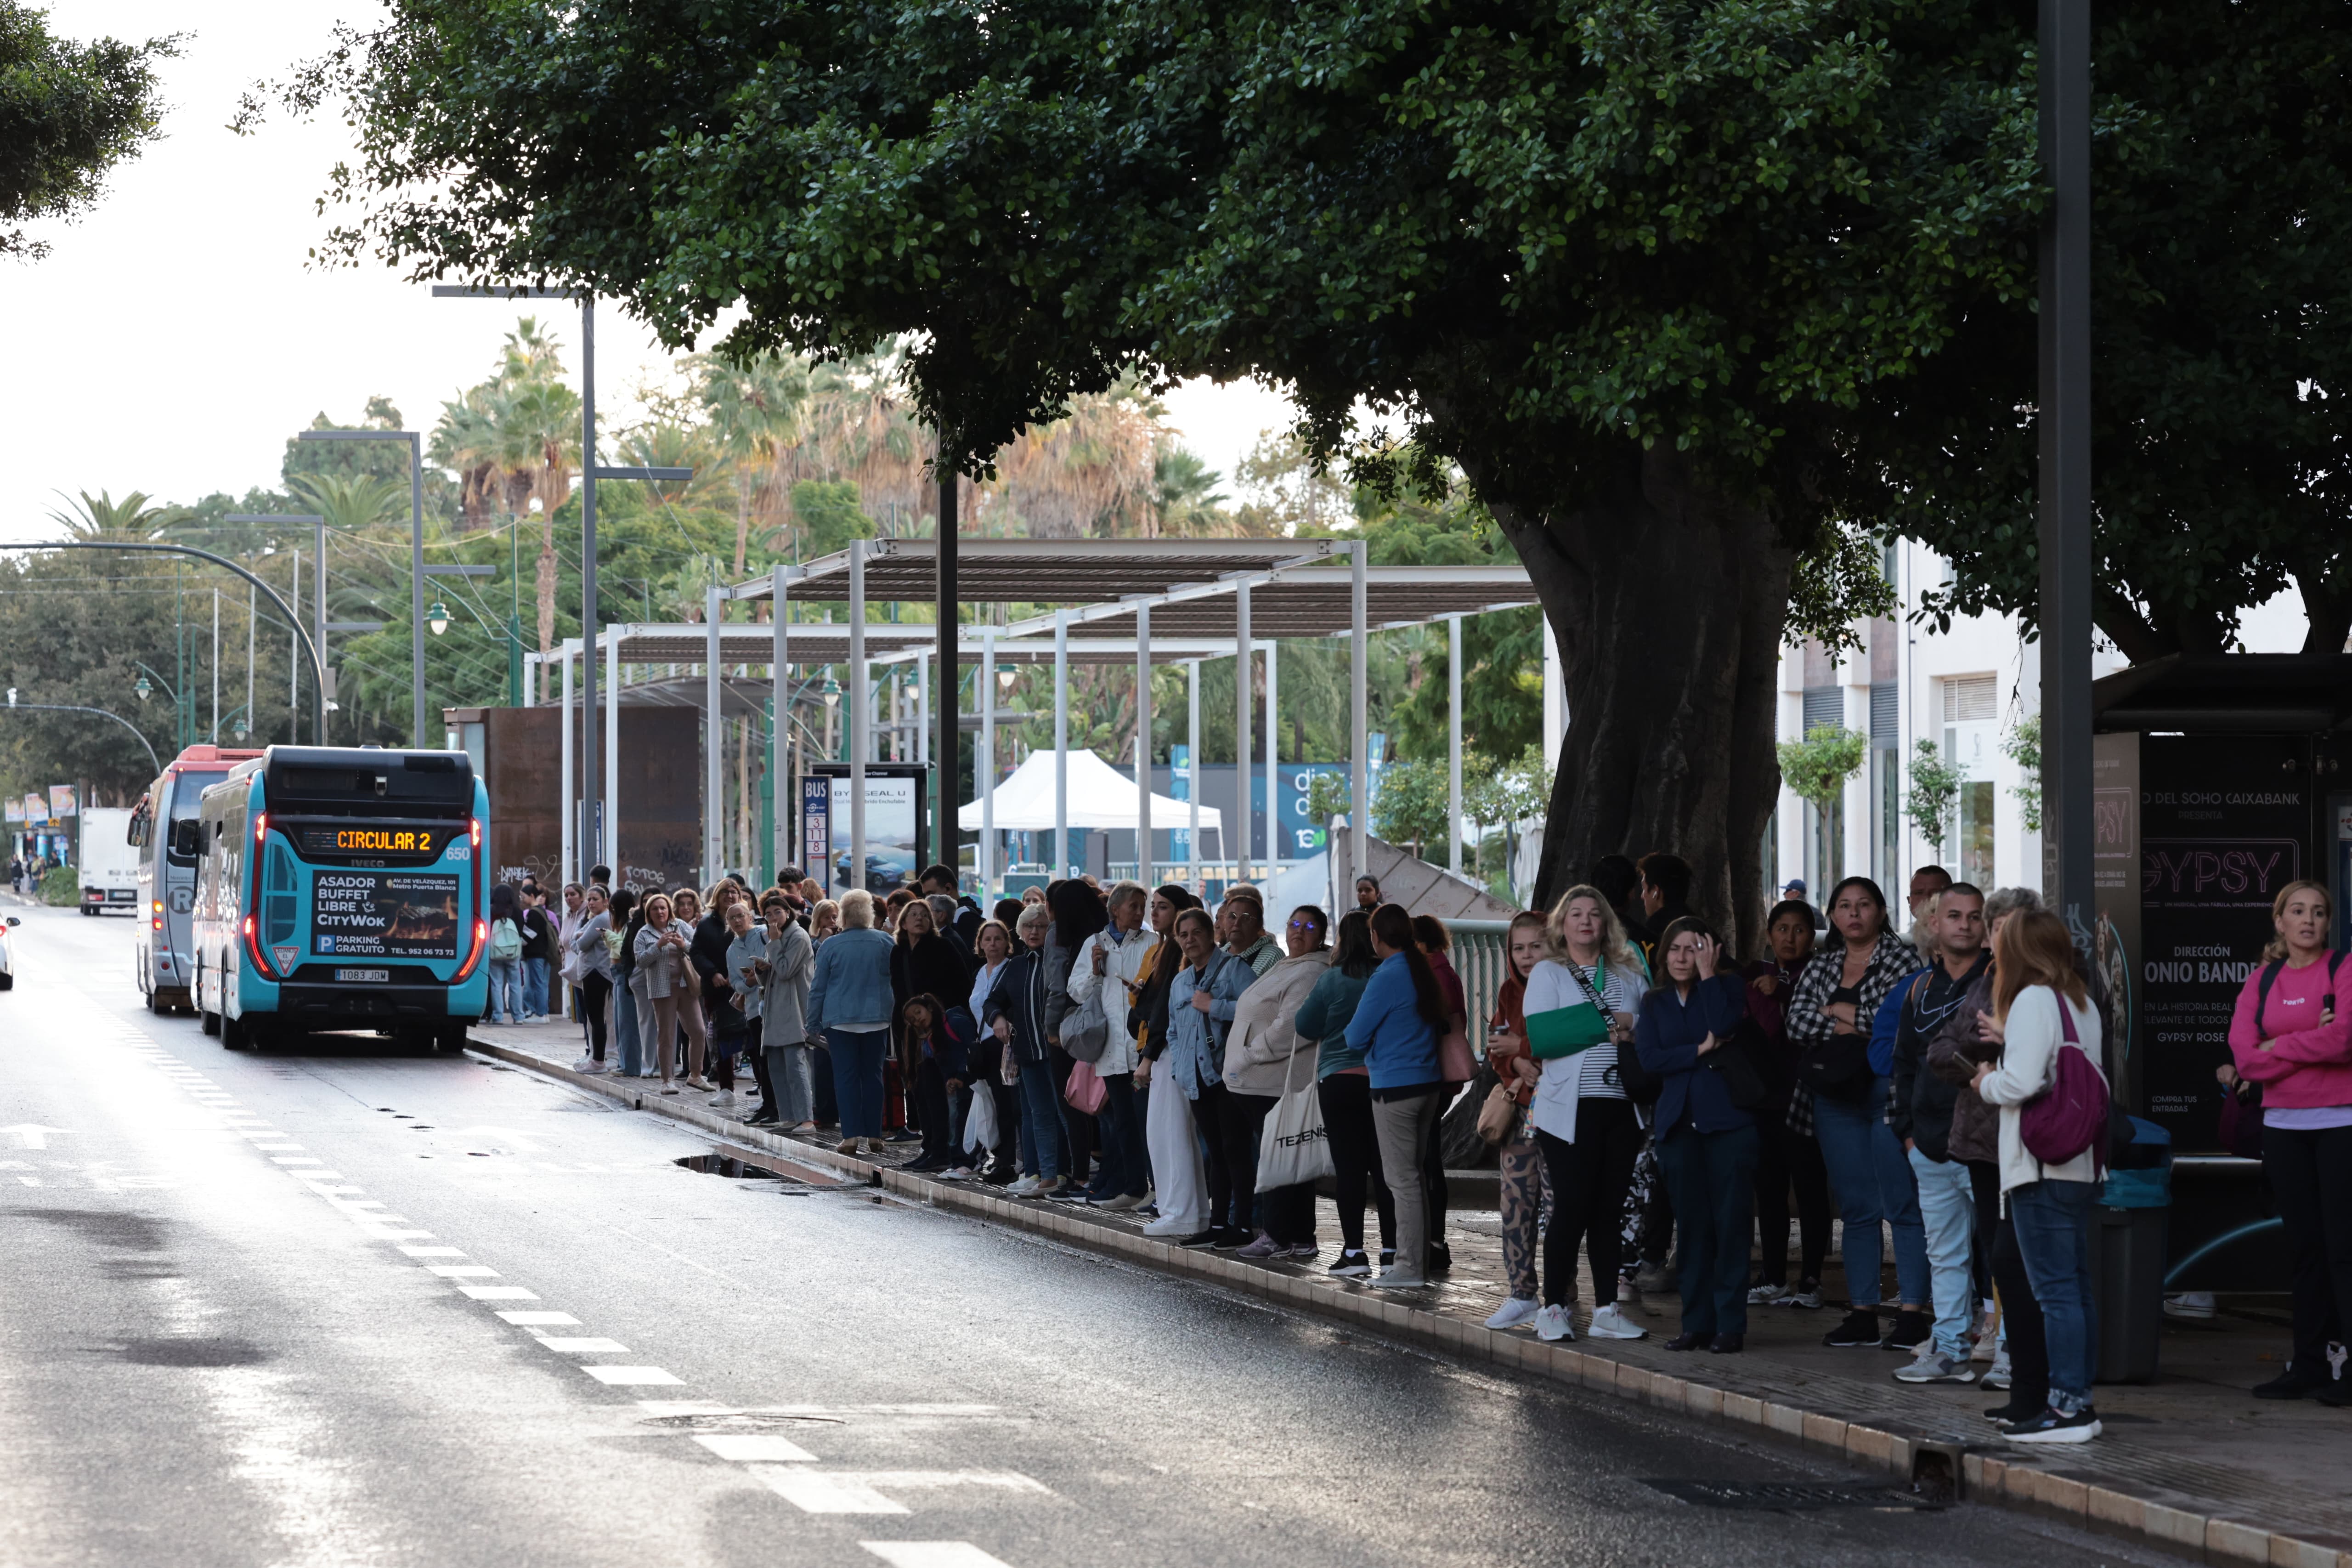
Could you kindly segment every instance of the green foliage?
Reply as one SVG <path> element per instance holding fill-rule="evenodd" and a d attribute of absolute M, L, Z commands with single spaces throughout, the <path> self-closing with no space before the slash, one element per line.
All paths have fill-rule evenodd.
<path fill-rule="evenodd" d="M 161 136 L 162 87 L 155 65 L 179 53 L 180 35 L 132 44 L 108 37 L 83 45 L 49 34 L 45 12 L 12 0 L 0 0 L 0 255 L 39 258 L 48 248 L 14 226 L 41 219 L 72 219 L 95 206 L 107 174 Z"/>
<path fill-rule="evenodd" d="M 2020 719 L 2002 737 L 2001 750 L 2018 764 L 2024 775 L 2024 781 L 2011 789 L 2020 805 L 2021 820 L 2026 831 L 2039 833 L 2042 826 L 2042 718 L 2038 712 Z"/>
<path fill-rule="evenodd" d="M 1833 724 L 1824 723 L 1813 725 L 1801 741 L 1779 742 L 1777 752 L 1782 777 L 1793 793 L 1826 815 L 1841 797 L 1845 784 L 1860 771 L 1867 757 L 1868 736 Z"/>
<path fill-rule="evenodd" d="M 1542 818 L 1549 796 L 1550 775 L 1538 742 L 1530 744 L 1508 763 L 1498 763 L 1484 756 L 1465 756 L 1465 812 L 1477 822 L 1508 824 Z"/>
<path fill-rule="evenodd" d="M 1414 855 L 1443 858 L 1449 827 L 1449 785 L 1447 766 L 1441 761 L 1399 761 L 1387 763 L 1380 770 L 1373 795 L 1373 831 L 1390 843 L 1412 846 Z"/>
<path fill-rule="evenodd" d="M 1939 858 L 1945 854 L 1955 832 L 1957 803 L 1965 774 L 1960 767 L 1943 759 L 1935 742 L 1923 739 L 1916 742 L 1905 806 L 1906 815 Z"/>
<path fill-rule="evenodd" d="M 42 901 L 49 907 L 77 907 L 82 902 L 79 870 L 76 867 L 60 865 L 48 868 L 43 875 L 40 889 Z"/>
<path fill-rule="evenodd" d="M 1351 787 L 1348 777 L 1339 773 L 1319 773 L 1310 776 L 1305 806 L 1310 820 L 1319 826 L 1326 826 L 1336 818 L 1350 813 Z"/>
<path fill-rule="evenodd" d="M 792 487 L 793 507 L 806 538 L 809 558 L 819 558 L 844 549 L 853 540 L 877 538 L 876 523 L 861 508 L 858 489 L 853 482 L 804 480 Z"/>

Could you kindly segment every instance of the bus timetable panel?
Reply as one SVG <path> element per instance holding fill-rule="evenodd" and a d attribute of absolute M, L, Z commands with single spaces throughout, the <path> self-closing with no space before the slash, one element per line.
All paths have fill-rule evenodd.
<path fill-rule="evenodd" d="M 203 796 L 205 861 L 197 888 L 197 1011 L 232 1047 L 312 1030 L 371 1028 L 455 1048 L 487 1005 L 484 842 L 485 794 L 464 752 L 275 747 Z"/>

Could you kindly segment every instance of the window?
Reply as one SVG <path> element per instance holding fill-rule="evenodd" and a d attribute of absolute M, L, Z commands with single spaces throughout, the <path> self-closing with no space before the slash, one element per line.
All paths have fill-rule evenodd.
<path fill-rule="evenodd" d="M 1998 712 L 1997 678 L 1988 675 L 1946 678 L 1942 682 L 1943 722 L 1948 725 L 1996 720 Z"/>
<path fill-rule="evenodd" d="M 1843 718 L 1843 689 L 1836 685 L 1807 687 L 1802 693 L 1802 735 L 1809 735 L 1819 726 L 1842 728 Z"/>
<path fill-rule="evenodd" d="M 1994 824 L 1996 785 L 1991 780 L 1971 780 L 1961 784 L 1958 804 L 1958 879 L 1989 889 L 1996 885 Z"/>

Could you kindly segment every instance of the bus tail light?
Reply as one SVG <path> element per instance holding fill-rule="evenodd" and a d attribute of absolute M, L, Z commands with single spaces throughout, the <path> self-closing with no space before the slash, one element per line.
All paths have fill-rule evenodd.
<path fill-rule="evenodd" d="M 268 829 L 268 819 L 266 811 L 257 816 L 255 823 L 255 840 L 257 845 L 265 840 Z"/>
<path fill-rule="evenodd" d="M 260 975 L 265 978 L 275 979 L 274 973 L 264 957 L 258 940 L 256 916 L 248 914 L 242 922 L 242 931 L 250 960 Z"/>
<path fill-rule="evenodd" d="M 478 918 L 473 924 L 472 939 L 467 954 L 453 979 L 453 984 L 464 983 L 470 975 L 486 949 L 488 930 L 486 921 Z"/>
<path fill-rule="evenodd" d="M 471 817 L 469 821 L 469 831 L 472 848 L 478 854 L 481 844 L 481 825 L 479 817 Z"/>

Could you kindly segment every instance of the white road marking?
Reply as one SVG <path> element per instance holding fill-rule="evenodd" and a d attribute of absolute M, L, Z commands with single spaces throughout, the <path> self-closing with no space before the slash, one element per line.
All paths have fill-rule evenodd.
<path fill-rule="evenodd" d="M 607 1337 L 554 1337 L 542 1335 L 538 1337 L 540 1344 L 551 1351 L 572 1353 L 628 1353 L 628 1347 Z"/>
<path fill-rule="evenodd" d="M 993 1405 L 953 1404 L 869 1404 L 835 1406 L 803 1405 L 787 1405 L 761 1407 L 763 1414 L 810 1415 L 877 1415 L 931 1416 L 993 1416 L 1002 1413 L 1001 1407 Z"/>
<path fill-rule="evenodd" d="M 761 1481 L 806 1513 L 905 1513 L 909 1510 L 884 1494 L 883 1490 L 928 1489 L 969 1486 L 992 1488 L 1032 1495 L 1052 1495 L 1045 1486 L 1018 1472 L 973 1470 L 822 1471 L 756 1465 L 750 1468 Z"/>
<path fill-rule="evenodd" d="M 28 1150 L 45 1149 L 48 1146 L 47 1140 L 49 1134 L 67 1132 L 72 1131 L 33 1123 L 12 1124 L 0 1131 L 15 1134 L 21 1148 Z"/>
<path fill-rule="evenodd" d="M 500 1310 L 496 1315 L 508 1323 L 518 1326 L 580 1326 L 580 1321 L 570 1314 L 558 1311 L 527 1310 Z"/>
<path fill-rule="evenodd" d="M 695 1440 L 719 1458 L 735 1462 L 788 1462 L 814 1463 L 815 1457 L 780 1436 L 762 1434 L 699 1434 Z"/>
<path fill-rule="evenodd" d="M 860 1542 L 860 1546 L 895 1568 L 1010 1568 L 1007 1564 L 967 1542 Z"/>
<path fill-rule="evenodd" d="M 324 1161 L 315 1156 L 285 1154 L 272 1154 L 272 1163 L 283 1166 L 304 1165 L 322 1165 Z"/>
<path fill-rule="evenodd" d="M 398 1249 L 411 1258 L 446 1257 L 456 1258 L 466 1256 L 462 1249 L 443 1246 L 420 1246 L 402 1244 Z"/>
<path fill-rule="evenodd" d="M 535 1292 L 525 1288 L 511 1286 L 461 1285 L 457 1288 L 468 1298 L 478 1300 L 536 1300 L 540 1299 Z"/>
<path fill-rule="evenodd" d="M 427 1265 L 426 1271 L 436 1277 L 446 1279 L 484 1279 L 499 1277 L 499 1271 L 488 1266 L 477 1264 L 460 1264 L 457 1265 Z"/>
<path fill-rule="evenodd" d="M 579 1369 L 601 1383 L 616 1386 L 668 1385 L 682 1385 L 683 1381 L 661 1368 L 649 1366 L 609 1365 L 586 1365 Z"/>
<path fill-rule="evenodd" d="M 39 1187 L 44 1184 L 40 1179 L 29 1176 L 20 1176 L 16 1179 L 24 1185 L 29 1187 Z"/>

